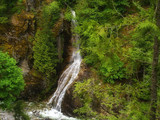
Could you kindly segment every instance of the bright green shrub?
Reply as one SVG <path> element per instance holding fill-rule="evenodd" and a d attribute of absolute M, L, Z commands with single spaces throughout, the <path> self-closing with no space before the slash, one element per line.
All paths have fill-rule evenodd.
<path fill-rule="evenodd" d="M 16 60 L 12 58 L 6 53 L 4 53 L 0 51 L 0 107 L 5 109 L 7 108 L 11 108 L 13 103 L 16 99 L 20 93 L 24 88 L 24 82 L 22 73 L 21 69 L 16 66 Z"/>
<path fill-rule="evenodd" d="M 125 75 L 126 71 L 126 68 L 124 67 L 124 63 L 120 61 L 119 57 L 115 55 L 115 56 L 112 57 L 110 61 L 107 61 L 102 64 L 100 68 L 101 75 L 103 75 L 103 78 L 105 82 L 115 83 L 113 82 L 116 80 L 120 80 L 124 78 L 126 78 L 126 73 Z"/>

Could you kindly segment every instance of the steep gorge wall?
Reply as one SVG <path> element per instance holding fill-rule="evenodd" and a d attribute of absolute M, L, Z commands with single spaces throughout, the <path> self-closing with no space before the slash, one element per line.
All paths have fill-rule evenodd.
<path fill-rule="evenodd" d="M 42 1 L 40 0 L 26 0 L 28 1 L 24 1 L 24 5 L 26 5 L 26 10 L 22 10 L 19 14 L 13 14 L 11 18 L 10 23 L 0 25 L 0 49 L 5 52 L 8 52 L 10 56 L 11 56 L 16 59 L 18 67 L 22 68 L 22 69 L 26 85 L 25 89 L 23 92 L 21 97 L 28 100 L 42 99 L 41 93 L 42 94 L 44 95 L 45 90 L 47 94 L 46 78 L 42 75 L 44 74 L 37 71 L 37 70 L 33 68 L 34 61 L 33 56 L 33 43 L 36 31 L 37 31 L 37 19 L 39 14 L 35 14 L 30 10 L 35 8 L 36 8 L 37 12 L 41 6 L 40 5 Z M 64 68 L 69 62 L 69 59 L 71 48 L 70 49 L 71 43 L 71 39 L 70 22 L 67 22 L 62 15 L 53 28 L 54 37 L 57 39 L 57 50 L 58 52 L 59 62 L 56 69 L 57 69 L 57 77 L 61 72 Z M 31 9 L 27 6 L 28 5 L 31 5 Z M 49 0 L 45 2 L 51 2 Z"/>

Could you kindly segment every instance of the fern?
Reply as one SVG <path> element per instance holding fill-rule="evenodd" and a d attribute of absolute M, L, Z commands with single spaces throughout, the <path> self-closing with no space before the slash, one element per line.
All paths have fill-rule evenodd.
<path fill-rule="evenodd" d="M 155 25 L 157 24 L 153 24 L 155 23 L 148 21 L 150 20 L 145 20 L 147 21 L 142 22 L 137 26 L 136 30 L 141 31 L 142 35 L 144 35 L 148 32 L 149 32 L 155 35 L 159 33 L 159 28 Z"/>

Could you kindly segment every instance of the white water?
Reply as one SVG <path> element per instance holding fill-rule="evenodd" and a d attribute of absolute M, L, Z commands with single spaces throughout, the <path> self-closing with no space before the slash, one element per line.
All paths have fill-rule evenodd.
<path fill-rule="evenodd" d="M 80 68 L 81 60 L 81 56 L 79 50 L 79 44 L 73 51 L 71 61 L 73 61 L 73 63 L 64 71 L 60 77 L 57 89 L 54 94 L 49 101 L 48 104 L 54 103 L 55 107 L 56 110 L 61 111 L 61 107 L 64 96 L 66 92 L 66 91 L 74 81 L 76 78 L 79 72 Z M 76 33 L 72 38 L 73 42 L 77 43 L 79 39 L 79 37 Z M 76 21 L 73 19 L 72 21 L 73 29 L 76 25 Z M 74 19 L 76 17 L 75 13 L 76 12 L 72 10 L 71 12 L 72 12 L 73 17 Z"/>
<path fill-rule="evenodd" d="M 36 113 L 32 112 L 28 112 L 28 114 L 31 118 L 31 120 L 42 120 L 46 119 L 59 120 L 78 120 L 75 118 L 66 116 L 62 113 L 60 111 L 56 111 L 58 110 L 51 108 L 53 109 L 45 109 L 37 111 Z"/>
<path fill-rule="evenodd" d="M 65 116 L 62 112 L 61 114 L 61 107 L 63 100 L 64 97 L 66 92 L 74 81 L 78 75 L 78 74 L 80 70 L 81 60 L 82 62 L 81 56 L 79 50 L 79 45 L 76 45 L 78 46 L 74 48 L 73 51 L 71 59 L 72 62 L 68 67 L 62 74 L 59 79 L 58 84 L 57 90 L 55 92 L 48 102 L 47 104 L 52 104 L 54 105 L 53 108 L 49 109 L 41 110 L 38 112 L 39 115 L 45 118 L 47 118 L 59 120 L 77 120 L 74 118 Z M 71 10 L 73 17 L 72 23 L 72 27 L 75 28 L 77 23 L 76 20 L 74 20 L 76 16 L 75 11 Z M 72 42 L 78 44 L 79 37 L 78 34 L 74 34 L 72 37 Z M 28 113 L 32 116 L 33 113 L 32 112 Z"/>

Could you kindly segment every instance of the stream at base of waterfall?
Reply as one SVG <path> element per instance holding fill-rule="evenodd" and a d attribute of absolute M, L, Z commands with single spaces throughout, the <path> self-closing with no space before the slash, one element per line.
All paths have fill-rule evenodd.
<path fill-rule="evenodd" d="M 45 108 L 41 110 L 35 110 L 31 112 L 26 113 L 30 116 L 31 120 L 78 120 L 76 118 L 70 117 L 69 117 L 65 115 L 59 111 L 53 108 L 48 109 L 50 108 Z"/>
<path fill-rule="evenodd" d="M 54 106 L 51 108 L 45 108 L 41 110 L 31 111 L 33 112 L 28 112 L 28 113 L 31 118 L 31 120 L 37 120 L 38 117 L 38 120 L 47 120 L 51 119 L 56 120 L 76 120 L 76 118 L 69 117 L 64 115 L 61 111 L 61 107 L 63 100 L 64 97 L 66 92 L 72 84 L 77 77 L 80 70 L 81 60 L 82 62 L 81 56 L 79 50 L 79 46 L 78 42 L 79 38 L 78 34 L 74 34 L 73 36 L 72 34 L 72 42 L 75 43 L 76 43 L 76 48 L 75 46 L 72 52 L 71 63 L 72 61 L 72 63 L 68 65 L 67 69 L 63 72 L 58 81 L 58 86 L 54 94 L 52 95 L 47 104 L 47 106 L 52 105 Z M 72 23 L 72 28 L 75 28 L 77 23 L 77 21 L 75 19 L 76 16 L 75 11 L 71 10 L 72 16 L 73 16 Z"/>

